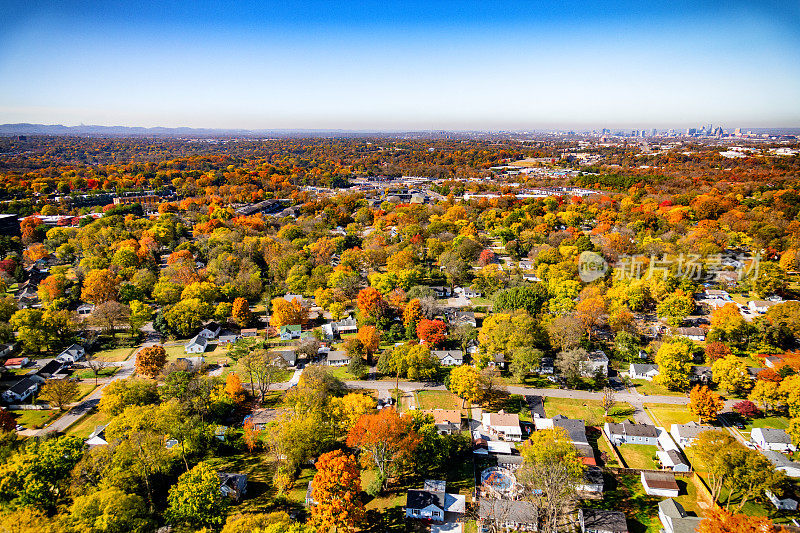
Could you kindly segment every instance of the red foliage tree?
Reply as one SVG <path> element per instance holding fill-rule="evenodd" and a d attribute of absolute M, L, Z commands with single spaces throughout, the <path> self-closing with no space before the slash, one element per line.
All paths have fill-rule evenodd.
<path fill-rule="evenodd" d="M 712 363 L 717 360 L 728 356 L 732 354 L 731 349 L 725 344 L 721 342 L 711 342 L 707 344 L 705 349 L 706 359 L 708 363 Z"/>
<path fill-rule="evenodd" d="M 446 338 L 446 324 L 440 320 L 433 320 L 423 319 L 418 322 L 416 330 L 417 335 L 420 340 L 433 347 L 443 344 Z"/>
<path fill-rule="evenodd" d="M 485 266 L 491 264 L 495 262 L 495 254 L 491 250 L 487 248 L 482 251 L 479 257 L 479 262 L 480 266 Z"/>
<path fill-rule="evenodd" d="M 360 311 L 366 316 L 374 318 L 378 316 L 385 304 L 381 293 L 372 287 L 367 287 L 359 292 L 357 299 L 357 304 Z"/>
<path fill-rule="evenodd" d="M 757 417 L 761 414 L 761 412 L 756 405 L 752 402 L 748 400 L 744 400 L 737 403 L 733 405 L 733 410 L 743 417 L 749 419 Z"/>
<path fill-rule="evenodd" d="M 16 427 L 16 421 L 13 415 L 7 410 L 3 408 L 0 408 L 0 430 L 5 431 L 13 431 Z"/>
<path fill-rule="evenodd" d="M 778 372 L 771 368 L 765 368 L 757 373 L 757 380 L 764 381 L 773 382 L 778 383 L 782 381 L 782 377 Z"/>

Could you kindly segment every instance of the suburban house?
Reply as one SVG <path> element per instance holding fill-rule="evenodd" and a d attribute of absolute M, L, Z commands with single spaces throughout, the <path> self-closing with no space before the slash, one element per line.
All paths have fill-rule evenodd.
<path fill-rule="evenodd" d="M 773 493 L 770 490 L 765 491 L 765 495 L 770 502 L 774 505 L 776 509 L 780 510 L 784 510 L 795 511 L 798 509 L 798 502 L 794 498 L 788 497 L 781 498 L 777 496 Z"/>
<path fill-rule="evenodd" d="M 658 432 L 655 426 L 647 424 L 638 424 L 627 422 L 620 423 L 612 423 L 606 422 L 604 425 L 604 431 L 609 439 L 616 445 L 628 443 L 633 444 L 658 445 Z"/>
<path fill-rule="evenodd" d="M 441 522 L 453 520 L 446 520 L 446 514 L 461 516 L 465 511 L 465 496 L 458 494 L 451 494 L 446 492 L 446 482 L 438 480 L 426 480 L 422 490 L 409 490 L 407 494 L 406 516 L 410 518 L 426 519 Z"/>
<path fill-rule="evenodd" d="M 469 287 L 465 287 L 467 288 L 463 288 L 462 293 L 464 297 L 472 299 L 473 298 L 480 298 L 482 295 L 482 293 Z"/>
<path fill-rule="evenodd" d="M 18 343 L 10 343 L 0 344 L 0 357 L 7 357 L 13 353 Z"/>
<path fill-rule="evenodd" d="M 702 520 L 702 518 L 688 515 L 681 504 L 671 498 L 658 503 L 659 510 L 658 514 L 663 527 L 662 531 L 665 533 L 689 533 L 694 532 Z"/>
<path fill-rule="evenodd" d="M 201 330 L 198 335 L 208 340 L 215 339 L 219 334 L 221 330 L 221 326 L 215 322 L 211 322 L 206 325 Z"/>
<path fill-rule="evenodd" d="M 671 470 L 674 472 L 690 472 L 690 466 L 685 458 L 683 457 L 681 453 L 676 450 L 658 450 L 656 454 L 662 467 L 663 468 Z"/>
<path fill-rule="evenodd" d="M 322 325 L 322 332 L 326 339 L 331 340 L 343 334 L 354 333 L 358 330 L 357 322 L 355 318 L 348 317 L 338 321 L 334 321 Z"/>
<path fill-rule="evenodd" d="M 220 492 L 225 496 L 236 502 L 240 501 L 242 497 L 246 494 L 247 480 L 247 476 L 244 474 L 240 474 L 219 472 L 218 474 L 220 479 Z"/>
<path fill-rule="evenodd" d="M 477 322 L 475 317 L 475 313 L 471 311 L 466 311 L 454 310 L 445 314 L 451 326 L 456 327 L 462 325 L 470 325 L 477 328 Z"/>
<path fill-rule="evenodd" d="M 478 531 L 491 531 L 489 524 L 494 524 L 497 531 L 537 531 L 538 519 L 537 508 L 531 502 L 523 500 L 511 500 L 488 498 L 480 498 L 478 517 Z"/>
<path fill-rule="evenodd" d="M 581 508 L 579 511 L 579 521 L 582 533 L 627 533 L 628 529 L 625 514 L 619 511 L 611 511 Z"/>
<path fill-rule="evenodd" d="M 189 340 L 189 342 L 185 346 L 185 353 L 201 353 L 205 352 L 208 342 L 207 338 L 198 334 L 198 335 Z"/>
<path fill-rule="evenodd" d="M 676 329 L 676 334 L 683 337 L 687 338 L 691 340 L 701 342 L 705 340 L 706 335 L 705 331 L 701 328 L 697 327 L 680 327 Z"/>
<path fill-rule="evenodd" d="M 751 439 L 760 449 L 784 452 L 794 452 L 797 448 L 792 443 L 791 438 L 784 430 L 769 428 L 754 428 L 751 433 Z"/>
<path fill-rule="evenodd" d="M 302 329 L 300 325 L 286 325 L 280 327 L 280 336 L 281 340 L 288 340 L 299 339 L 302 333 Z"/>
<path fill-rule="evenodd" d="M 28 377 L 26 376 L 10 388 L 2 393 L 2 396 L 4 400 L 10 403 L 16 403 L 24 401 L 33 395 L 39 390 L 41 377 L 36 376 Z"/>
<path fill-rule="evenodd" d="M 518 469 L 523 465 L 524 459 L 521 455 L 505 454 L 496 454 L 495 458 L 497 462 L 497 466 L 504 468 L 512 472 L 516 471 Z"/>
<path fill-rule="evenodd" d="M 305 504 L 308 508 L 316 505 L 316 501 L 313 498 L 313 478 L 308 484 L 305 499 Z"/>
<path fill-rule="evenodd" d="M 252 413 L 244 418 L 243 423 L 252 422 L 254 430 L 261 430 L 265 429 L 267 425 L 277 419 L 279 413 L 277 409 L 266 408 L 254 409 Z"/>
<path fill-rule="evenodd" d="M 629 370 L 629 377 L 632 379 L 643 379 L 651 382 L 653 378 L 658 375 L 659 369 L 657 364 L 643 364 L 631 363 Z"/>
<path fill-rule="evenodd" d="M 73 344 L 61 352 L 56 358 L 57 361 L 67 364 L 71 364 L 82 359 L 85 355 L 85 349 L 81 346 L 77 344 Z"/>
<path fill-rule="evenodd" d="M 331 351 L 326 354 L 325 360 L 325 364 L 329 366 L 348 366 L 351 360 L 349 355 L 344 351 Z"/>
<path fill-rule="evenodd" d="M 587 466 L 584 470 L 582 483 L 578 484 L 577 487 L 578 492 L 593 494 L 602 494 L 604 487 L 603 473 L 600 467 L 594 466 Z"/>
<path fill-rule="evenodd" d="M 765 356 L 764 359 L 764 363 L 766 367 L 775 369 L 780 365 L 783 358 L 779 356 Z"/>
<path fill-rule="evenodd" d="M 275 350 L 269 353 L 275 356 L 276 360 L 279 356 L 288 366 L 295 366 L 297 361 L 297 357 L 296 350 L 292 349 L 284 349 L 280 350 Z"/>
<path fill-rule="evenodd" d="M 595 375 L 600 371 L 603 375 L 608 376 L 608 366 L 609 360 L 605 353 L 600 350 L 595 350 L 597 351 L 590 352 L 587 359 L 580 362 L 580 368 L 581 374 L 585 377 L 591 377 Z"/>
<path fill-rule="evenodd" d="M 258 332 L 257 328 L 245 328 L 247 329 L 242 329 L 240 332 L 240 336 L 243 338 L 256 337 L 258 333 Z"/>
<path fill-rule="evenodd" d="M 452 294 L 451 288 L 448 286 L 431 286 L 430 288 L 436 293 L 437 297 L 442 298 L 449 298 Z"/>
<path fill-rule="evenodd" d="M 218 343 L 221 345 L 226 344 L 230 344 L 235 342 L 239 339 L 239 335 L 231 331 L 227 330 L 224 330 L 219 333 L 218 339 Z"/>
<path fill-rule="evenodd" d="M 522 440 L 522 431 L 519 422 L 519 415 L 512 413 L 506 413 L 502 410 L 497 413 L 482 413 L 482 424 L 489 433 L 503 440 L 518 442 Z"/>
<path fill-rule="evenodd" d="M 701 425 L 693 421 L 686 424 L 672 424 L 670 432 L 676 443 L 683 448 L 691 445 L 700 433 L 707 431 L 713 431 L 718 430 L 711 426 Z"/>
<path fill-rule="evenodd" d="M 86 316 L 90 315 L 93 311 L 94 309 L 94 305 L 85 303 L 78 306 L 77 310 L 77 314 L 80 316 Z"/>
<path fill-rule="evenodd" d="M 748 302 L 748 306 L 751 311 L 755 313 L 763 314 L 767 312 L 769 308 L 775 305 L 780 302 L 771 301 L 759 300 L 755 300 Z"/>
<path fill-rule="evenodd" d="M 18 358 L 10 358 L 5 361 L 4 366 L 7 369 L 20 369 L 27 365 L 30 361 L 28 357 L 20 357 Z"/>
<path fill-rule="evenodd" d="M 96 426 L 94 431 L 89 435 L 85 443 L 90 448 L 97 446 L 107 445 L 108 444 L 105 438 L 105 430 L 108 424 L 104 424 Z"/>
<path fill-rule="evenodd" d="M 439 359 L 442 366 L 455 366 L 462 365 L 464 361 L 463 351 L 459 350 L 432 350 L 431 354 Z"/>
<path fill-rule="evenodd" d="M 462 431 L 461 430 L 461 410 L 437 409 L 424 411 L 423 412 L 432 416 L 438 433 L 444 435 L 448 435 Z"/>
<path fill-rule="evenodd" d="M 53 359 L 47 363 L 40 369 L 35 373 L 44 378 L 50 378 L 62 371 L 67 365 L 62 363 L 55 359 Z"/>
<path fill-rule="evenodd" d="M 646 494 L 651 495 L 671 498 L 678 497 L 680 490 L 673 474 L 662 472 L 643 472 L 641 474 L 641 482 L 645 490 Z"/>
<path fill-rule="evenodd" d="M 204 357 L 200 356 L 194 357 L 182 357 L 176 359 L 176 363 L 184 368 L 188 372 L 195 372 L 200 370 L 205 362 Z"/>
<path fill-rule="evenodd" d="M 761 453 L 774 465 L 776 470 L 781 471 L 789 477 L 793 477 L 795 478 L 800 477 L 800 463 L 792 461 L 783 454 L 776 451 L 766 450 L 762 450 Z"/>

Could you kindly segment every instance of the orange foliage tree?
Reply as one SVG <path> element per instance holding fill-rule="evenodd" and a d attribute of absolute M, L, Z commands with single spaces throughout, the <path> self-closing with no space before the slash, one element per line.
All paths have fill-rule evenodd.
<path fill-rule="evenodd" d="M 82 299 L 97 305 L 112 300 L 117 300 L 118 295 L 117 288 L 117 278 L 107 269 L 99 269 L 91 271 L 84 281 L 82 293 Z"/>
<path fill-rule="evenodd" d="M 233 301 L 232 316 L 240 327 L 246 327 L 252 321 L 252 314 L 250 310 L 248 301 L 244 298 L 239 297 Z"/>
<path fill-rule="evenodd" d="M 159 345 L 144 348 L 137 353 L 135 366 L 138 373 L 152 378 L 156 377 L 161 371 L 166 363 L 167 355 L 163 346 Z"/>
<path fill-rule="evenodd" d="M 688 407 L 691 412 L 698 415 L 703 422 L 715 419 L 717 415 L 724 407 L 724 402 L 719 395 L 710 390 L 707 386 L 696 385 L 690 392 L 690 400 Z"/>
<path fill-rule="evenodd" d="M 766 517 L 752 517 L 741 514 L 733 514 L 722 508 L 711 508 L 706 512 L 704 520 L 700 524 L 696 533 L 761 533 L 768 532 L 773 530 L 771 522 Z"/>
<path fill-rule="evenodd" d="M 434 347 L 441 345 L 446 340 L 446 325 L 440 320 L 434 320 L 422 319 L 417 323 L 416 331 L 418 338 L 429 346 Z"/>
<path fill-rule="evenodd" d="M 241 380 L 236 373 L 231 373 L 227 375 L 225 390 L 226 394 L 238 404 L 243 402 L 245 398 L 245 392 Z"/>
<path fill-rule="evenodd" d="M 366 414 L 361 416 L 349 432 L 346 442 L 348 446 L 360 448 L 363 459 L 377 468 L 380 477 L 385 485 L 390 469 L 395 462 L 411 455 L 421 441 L 421 436 L 413 429 L 411 417 L 405 415 L 401 417 L 394 408 L 385 408 L 374 414 Z"/>
<path fill-rule="evenodd" d="M 705 348 L 706 361 L 709 365 L 717 360 L 724 358 L 732 354 L 731 349 L 723 342 L 715 341 L 717 342 L 709 342 Z"/>
<path fill-rule="evenodd" d="M 364 518 L 364 507 L 360 497 L 361 486 L 359 468 L 353 456 L 347 455 L 340 450 L 336 450 L 321 455 L 316 464 L 317 471 L 313 480 L 313 497 L 315 504 L 311 509 L 311 522 L 315 531 L 326 532 L 334 531 L 339 532 L 355 531 L 361 524 Z"/>
<path fill-rule="evenodd" d="M 357 338 L 360 342 L 368 357 L 371 357 L 378 349 L 380 342 L 380 334 L 376 328 L 372 326 L 362 326 L 358 331 Z"/>
<path fill-rule="evenodd" d="M 377 317 L 385 303 L 381 294 L 378 290 L 372 287 L 367 287 L 359 292 L 357 299 L 357 304 L 359 309 L 364 315 L 373 319 Z"/>

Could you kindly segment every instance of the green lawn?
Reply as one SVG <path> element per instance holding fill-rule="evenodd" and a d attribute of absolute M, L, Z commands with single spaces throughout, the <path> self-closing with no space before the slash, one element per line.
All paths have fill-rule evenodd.
<path fill-rule="evenodd" d="M 789 419 L 785 417 L 775 416 L 770 417 L 763 417 L 747 421 L 744 431 L 750 432 L 755 428 L 761 428 L 788 429 L 789 425 Z"/>
<path fill-rule="evenodd" d="M 544 400 L 545 413 L 550 417 L 561 414 L 573 419 L 581 419 L 585 420 L 587 425 L 592 426 L 601 426 L 604 422 L 604 411 L 599 400 L 585 400 L 547 397 Z M 609 415 L 615 422 L 620 422 L 626 420 L 632 415 L 633 409 L 629 404 L 620 402 L 610 410 Z"/>
<path fill-rule="evenodd" d="M 275 463 L 268 457 L 267 452 L 255 452 L 251 453 L 246 450 L 240 453 L 222 457 L 214 457 L 207 460 L 217 471 L 246 474 L 248 478 L 246 497 L 239 503 L 230 507 L 229 513 L 244 512 L 269 512 L 275 510 L 275 504 L 276 490 L 273 485 L 272 480 L 275 470 Z M 301 506 L 289 501 L 288 506 L 280 510 L 302 510 Z"/>
<path fill-rule="evenodd" d="M 76 397 L 75 401 L 79 401 L 90 394 L 96 388 L 93 378 L 91 381 L 87 381 L 79 383 L 78 388 L 78 393 Z"/>
<path fill-rule="evenodd" d="M 11 413 L 16 419 L 17 424 L 21 424 L 28 429 L 38 429 L 45 426 L 60 415 L 60 412 L 56 409 L 51 410 L 12 410 Z"/>
<path fill-rule="evenodd" d="M 355 376 L 348 372 L 348 366 L 339 366 L 337 367 L 330 367 L 332 375 L 342 381 L 350 381 L 357 380 Z"/>
<path fill-rule="evenodd" d="M 685 424 L 691 421 L 697 421 L 698 417 L 689 411 L 688 407 L 668 404 L 644 404 L 645 409 L 649 414 L 655 425 L 663 427 L 668 431 L 671 429 L 672 424 Z"/>
<path fill-rule="evenodd" d="M 656 446 L 636 444 L 621 444 L 617 449 L 629 468 L 642 469 L 659 469 L 653 459 L 657 448 Z"/>
<path fill-rule="evenodd" d="M 652 381 L 648 381 L 643 379 L 632 380 L 632 388 L 636 388 L 636 391 L 644 395 L 675 396 L 685 396 L 685 393 L 680 391 L 672 391 L 663 386 Z"/>
<path fill-rule="evenodd" d="M 113 362 L 118 362 L 126 360 L 132 355 L 136 348 L 126 347 L 122 347 L 101 351 L 94 354 L 94 357 L 104 361 Z"/>
<path fill-rule="evenodd" d="M 687 513 L 693 514 L 697 516 L 703 516 L 703 511 L 699 504 L 699 498 L 696 485 L 691 478 L 675 477 L 680 489 L 679 496 L 675 500 L 683 506 Z"/>
<path fill-rule="evenodd" d="M 426 391 L 424 390 L 415 392 L 415 401 L 417 409 L 427 410 L 438 409 L 447 409 L 452 410 L 457 409 L 461 409 L 463 403 L 462 399 L 448 391 Z"/>
<path fill-rule="evenodd" d="M 69 435 L 73 435 L 86 439 L 95 430 L 96 426 L 107 423 L 112 418 L 108 414 L 98 410 L 97 412 L 89 413 L 81 418 L 74 424 L 67 428 L 66 433 Z"/>
<path fill-rule="evenodd" d="M 601 500 L 583 500 L 580 506 L 589 508 L 622 511 L 626 516 L 630 533 L 658 533 L 661 529 L 662 525 L 658 517 L 658 505 L 660 498 L 646 495 L 640 481 L 640 476 L 633 474 L 613 476 L 606 476 L 606 489 Z"/>
<path fill-rule="evenodd" d="M 600 452 L 598 456 L 602 461 L 605 456 L 605 460 L 602 466 L 617 467 L 623 466 L 617 461 L 613 452 L 606 439 L 600 437 L 596 439 L 597 447 L 597 451 Z"/>
<path fill-rule="evenodd" d="M 84 370 L 79 370 L 72 374 L 72 378 L 77 378 L 83 380 L 95 380 L 94 372 L 90 369 L 86 369 Z M 101 369 L 98 373 L 98 378 L 108 377 L 114 375 L 120 368 L 116 366 L 109 366 Z"/>

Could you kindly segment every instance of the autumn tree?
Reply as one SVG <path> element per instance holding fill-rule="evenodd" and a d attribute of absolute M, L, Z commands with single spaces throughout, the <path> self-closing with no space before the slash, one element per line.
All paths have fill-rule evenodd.
<path fill-rule="evenodd" d="M 604 300 L 598 296 L 594 296 L 581 300 L 576 306 L 575 311 L 575 315 L 583 325 L 590 340 L 592 339 L 592 335 L 593 329 L 601 324 L 601 318 L 606 312 Z"/>
<path fill-rule="evenodd" d="M 757 380 L 753 388 L 748 397 L 749 400 L 757 405 L 764 410 L 765 414 L 777 407 L 784 399 L 784 395 L 781 390 L 781 385 L 777 383 L 768 381 Z"/>
<path fill-rule="evenodd" d="M 112 300 L 117 300 L 118 296 L 118 279 L 107 269 L 97 269 L 90 272 L 84 281 L 83 285 L 82 296 L 83 300 L 97 305 Z"/>
<path fill-rule="evenodd" d="M 480 342 L 482 352 L 491 356 L 502 353 L 505 358 L 510 358 L 517 348 L 537 346 L 536 324 L 533 318 L 525 311 L 516 311 L 512 313 L 495 313 L 488 316 L 483 323 L 478 338 Z"/>
<path fill-rule="evenodd" d="M 110 300 L 96 305 L 92 311 L 90 318 L 93 323 L 103 328 L 108 333 L 114 335 L 117 327 L 129 321 L 130 311 L 129 307 L 116 301 Z"/>
<path fill-rule="evenodd" d="M 716 501 L 729 477 L 733 474 L 733 462 L 730 456 L 735 449 L 742 447 L 730 433 L 723 431 L 713 430 L 700 432 L 691 446 L 692 451 L 698 456 L 699 461 L 703 464 L 708 475 L 709 487 L 711 491 L 712 500 Z"/>
<path fill-rule="evenodd" d="M 466 365 L 461 365 L 453 369 L 450 375 L 449 384 L 449 388 L 453 393 L 462 398 L 462 407 L 465 407 L 467 401 L 474 403 L 480 403 L 484 397 L 484 389 L 480 373 L 474 367 Z"/>
<path fill-rule="evenodd" d="M 364 506 L 360 498 L 361 485 L 360 480 L 360 472 L 356 460 L 353 456 L 347 455 L 340 450 L 336 450 L 321 455 L 315 465 L 317 470 L 313 480 L 313 490 L 312 494 L 315 504 L 311 509 L 311 524 L 318 531 L 330 532 L 328 531 L 343 532 L 356 531 L 363 521 L 365 514 Z"/>
<path fill-rule="evenodd" d="M 717 415 L 724 407 L 724 403 L 720 396 L 712 391 L 707 386 L 694 386 L 690 393 L 690 401 L 688 405 L 689 410 L 700 417 L 701 423 L 710 421 L 715 419 Z"/>
<path fill-rule="evenodd" d="M 386 304 L 380 292 L 373 287 L 368 287 L 358 292 L 357 303 L 358 308 L 364 317 L 374 321 L 381 315 Z"/>
<path fill-rule="evenodd" d="M 726 357 L 732 355 L 731 349 L 724 343 L 719 341 L 708 342 L 705 347 L 706 362 L 709 366 L 718 360 Z"/>
<path fill-rule="evenodd" d="M 276 328 L 288 325 L 301 325 L 306 323 L 308 319 L 308 310 L 296 297 L 290 302 L 283 298 L 276 298 L 271 301 L 272 309 L 272 314 L 270 317 L 270 325 Z"/>
<path fill-rule="evenodd" d="M 377 351 L 380 344 L 380 332 L 373 326 L 363 326 L 358 329 L 357 338 L 363 349 L 368 359 Z"/>
<path fill-rule="evenodd" d="M 655 362 L 659 367 L 659 373 L 654 380 L 672 390 L 685 390 L 689 384 L 689 374 L 691 367 L 691 358 L 689 346 L 682 342 L 671 342 L 662 344 L 655 356 Z"/>
<path fill-rule="evenodd" d="M 614 389 L 608 387 L 603 388 L 601 404 L 604 410 L 604 415 L 607 416 L 611 408 L 613 408 L 616 403 L 615 398 Z"/>
<path fill-rule="evenodd" d="M 187 525 L 196 529 L 204 527 L 221 527 L 225 520 L 228 500 L 220 491 L 220 480 L 216 469 L 204 461 L 180 476 L 175 484 L 170 487 L 167 500 L 168 504 L 166 515 L 173 522 Z"/>
<path fill-rule="evenodd" d="M 85 495 L 76 497 L 70 509 L 70 520 L 76 530 L 109 533 L 115 532 L 146 533 L 153 530 L 155 525 L 149 514 L 145 502 L 139 495 L 127 493 L 116 487 L 111 486 L 99 488 Z"/>
<path fill-rule="evenodd" d="M 752 419 L 760 415 L 760 411 L 755 404 L 751 401 L 747 400 L 743 400 L 733 405 L 733 410 L 737 413 L 744 418 L 748 419 Z"/>
<path fill-rule="evenodd" d="M 245 392 L 241 380 L 236 373 L 230 373 L 226 378 L 225 393 L 238 404 L 241 404 L 245 399 Z"/>
<path fill-rule="evenodd" d="M 725 390 L 729 393 L 738 393 L 746 391 L 754 387 L 749 375 L 747 365 L 735 356 L 731 355 L 713 362 L 712 369 L 713 381 L 721 388 Z"/>
<path fill-rule="evenodd" d="M 422 319 L 417 323 L 416 331 L 418 338 L 429 346 L 434 347 L 440 346 L 446 339 L 446 325 L 440 320 L 434 320 Z"/>
<path fill-rule="evenodd" d="M 250 310 L 249 304 L 247 300 L 241 297 L 235 299 L 233 303 L 232 314 L 233 318 L 241 328 L 247 327 L 250 323 L 252 319 L 252 313 Z"/>
<path fill-rule="evenodd" d="M 679 289 L 660 302 L 657 307 L 657 314 L 659 318 L 666 318 L 670 325 L 676 327 L 680 325 L 685 317 L 689 315 L 694 311 L 695 303 L 691 295 Z"/>
<path fill-rule="evenodd" d="M 361 393 L 350 393 L 342 397 L 337 397 L 331 398 L 329 405 L 329 410 L 334 421 L 338 429 L 347 434 L 362 415 L 374 412 L 376 403 L 372 397 Z"/>
<path fill-rule="evenodd" d="M 167 361 L 167 355 L 163 346 L 159 345 L 145 347 L 141 349 L 136 356 L 135 368 L 138 373 L 147 377 L 154 378 L 159 375 Z"/>
<path fill-rule="evenodd" d="M 766 517 L 753 516 L 749 516 L 742 514 L 734 514 L 723 508 L 719 507 L 712 507 L 707 510 L 704 517 L 697 529 L 697 533 L 762 533 L 773 529 L 771 522 Z"/>
<path fill-rule="evenodd" d="M 54 406 L 58 407 L 61 412 L 65 411 L 68 405 L 76 399 L 79 390 L 79 386 L 77 381 L 70 379 L 50 379 L 45 382 L 39 393 L 38 398 Z"/>
<path fill-rule="evenodd" d="M 406 415 L 400 416 L 393 407 L 387 407 L 374 414 L 368 414 L 362 415 L 351 429 L 346 440 L 347 445 L 361 450 L 362 458 L 377 469 L 379 477 L 385 485 L 393 466 L 397 461 L 410 456 L 420 441 L 420 436 L 414 431 L 411 418 Z"/>
<path fill-rule="evenodd" d="M 145 324 L 153 319 L 153 312 L 150 306 L 139 300 L 133 300 L 128 304 L 129 306 L 128 322 L 131 330 L 131 335 L 137 335 L 141 333 L 141 329 Z"/>

